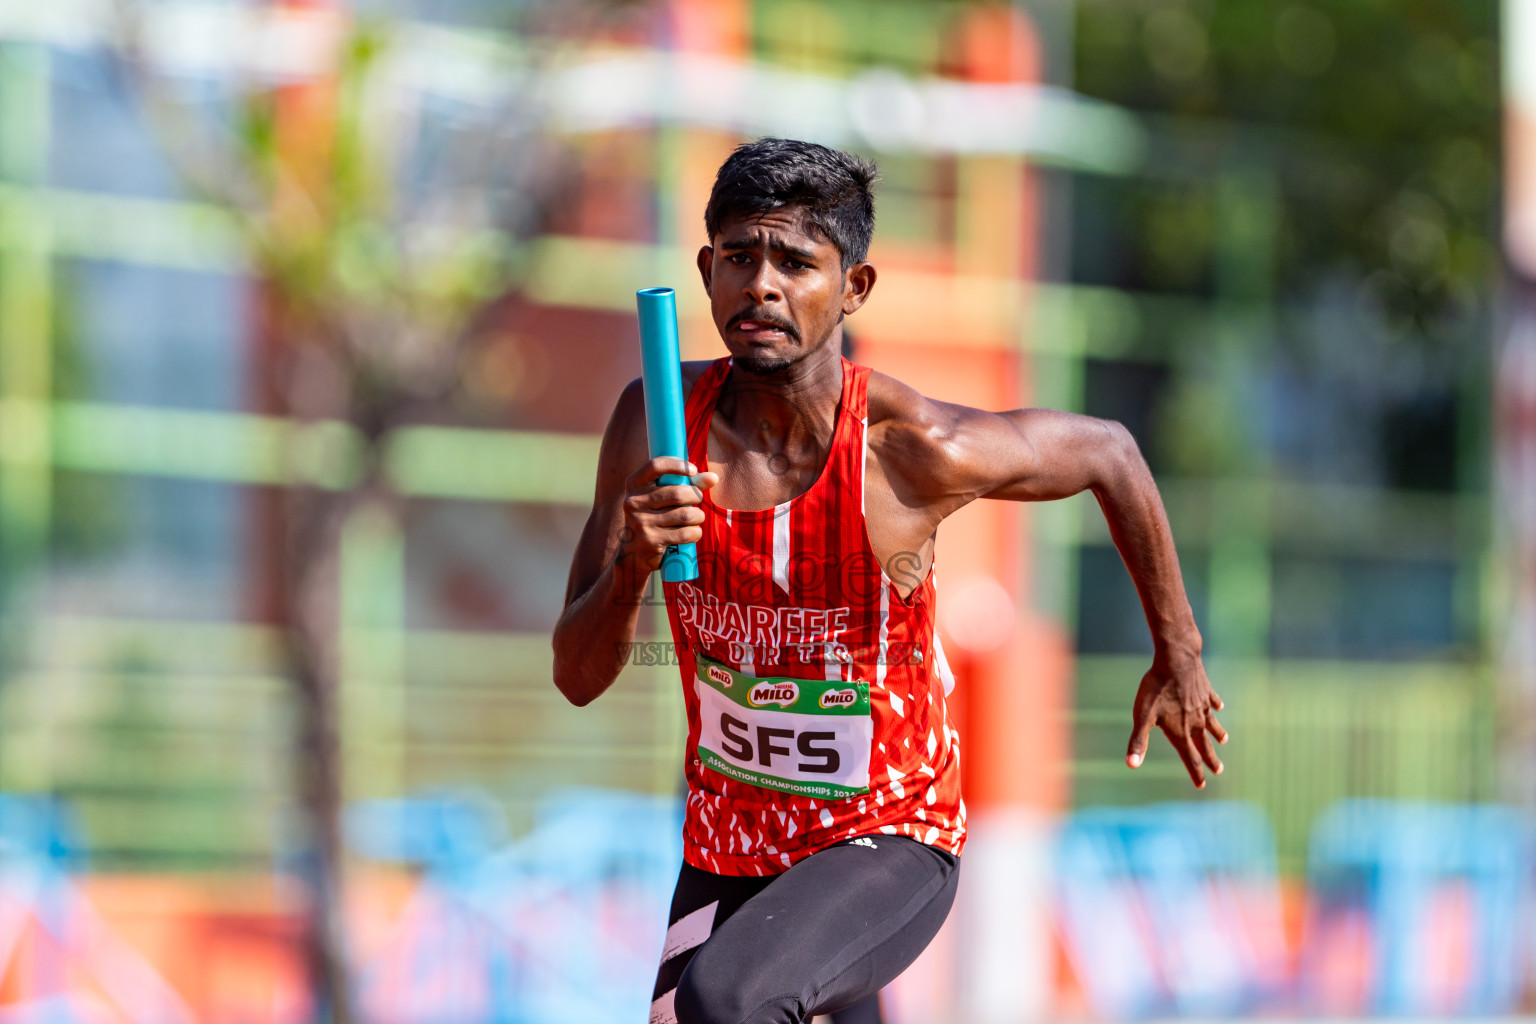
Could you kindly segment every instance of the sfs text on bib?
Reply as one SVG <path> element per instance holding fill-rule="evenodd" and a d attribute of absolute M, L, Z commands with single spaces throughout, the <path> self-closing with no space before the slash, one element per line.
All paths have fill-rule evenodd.
<path fill-rule="evenodd" d="M 868 683 L 747 676 L 717 662 L 699 656 L 697 670 L 701 725 L 697 755 L 705 766 L 718 773 L 752 785 L 815 798 L 835 799 L 868 792 L 873 729 Z"/>

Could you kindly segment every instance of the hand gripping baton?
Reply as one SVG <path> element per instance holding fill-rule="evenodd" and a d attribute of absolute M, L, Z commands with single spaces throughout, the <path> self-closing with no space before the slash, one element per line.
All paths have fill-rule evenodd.
<path fill-rule="evenodd" d="M 679 342 L 674 289 L 665 287 L 642 289 L 637 294 L 649 452 L 652 458 L 668 456 L 688 461 L 680 364 Z M 668 583 L 697 579 L 698 572 L 695 544 L 668 546 L 661 561 L 662 579 Z M 666 473 L 657 480 L 662 487 L 689 483 L 689 476 Z"/>

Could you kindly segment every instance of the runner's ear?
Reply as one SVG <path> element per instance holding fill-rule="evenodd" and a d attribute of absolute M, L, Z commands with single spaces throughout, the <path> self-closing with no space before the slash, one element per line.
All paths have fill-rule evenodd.
<path fill-rule="evenodd" d="M 711 246 L 706 245 L 701 248 L 696 259 L 706 295 L 710 294 L 712 279 L 712 270 L 713 250 Z"/>
<path fill-rule="evenodd" d="M 856 312 L 867 300 L 876 282 L 877 272 L 873 264 L 866 261 L 855 264 L 845 272 L 845 281 L 842 308 L 844 316 Z"/>

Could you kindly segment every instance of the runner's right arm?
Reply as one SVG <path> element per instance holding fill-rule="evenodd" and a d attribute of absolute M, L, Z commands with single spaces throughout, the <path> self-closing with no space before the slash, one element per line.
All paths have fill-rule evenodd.
<path fill-rule="evenodd" d="M 666 473 L 693 475 L 693 467 L 678 458 L 647 459 L 643 390 L 638 379 L 624 389 L 611 417 L 601 445 L 594 503 L 573 558 L 564 608 L 553 635 L 555 685 L 574 705 L 585 706 L 606 690 L 619 675 L 634 636 L 647 580 L 669 545 L 697 542 L 702 536 L 702 492 L 719 478 L 711 472 L 692 476 L 695 484 L 657 488 L 656 479 Z"/>

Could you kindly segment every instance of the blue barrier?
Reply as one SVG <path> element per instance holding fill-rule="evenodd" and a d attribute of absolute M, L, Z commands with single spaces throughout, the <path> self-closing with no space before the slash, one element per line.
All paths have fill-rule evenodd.
<path fill-rule="evenodd" d="M 413 1024 L 521 1024 L 557 1020 L 571 1024 L 605 1024 L 645 1019 L 664 932 L 667 907 L 681 861 L 681 803 L 675 799 L 603 790 L 569 789 L 553 792 L 540 804 L 531 833 L 511 843 L 498 842 L 506 827 L 492 803 L 470 796 L 452 795 L 359 804 L 349 811 L 347 833 L 354 850 L 373 859 L 411 864 L 423 869 L 422 881 L 397 925 L 391 945 L 359 966 L 359 1001 L 368 1019 Z"/>
<path fill-rule="evenodd" d="M 1309 879 L 1316 904 L 1303 961 L 1304 977 L 1319 975 L 1321 951 L 1316 937 L 1330 914 L 1354 908 L 1370 918 L 1374 967 L 1363 994 L 1367 1010 L 1384 1014 L 1460 1013 L 1479 1014 L 1511 1012 L 1518 1006 L 1527 946 L 1524 921 L 1531 894 L 1532 834 L 1528 820 L 1515 811 L 1498 806 L 1407 803 L 1376 800 L 1349 800 L 1332 807 L 1314 828 L 1309 857 Z M 1460 991 L 1435 992 L 1432 985 L 1443 953 L 1431 947 L 1437 938 L 1431 915 L 1435 900 L 1450 885 L 1461 885 L 1471 894 L 1472 942 Z"/>
<path fill-rule="evenodd" d="M 669 898 L 680 860 L 681 805 L 674 799 L 597 790 L 565 790 L 542 802 L 530 833 L 508 843 L 505 823 L 490 801 L 457 795 L 360 805 L 350 814 L 348 834 L 360 854 L 420 866 L 423 882 L 399 924 L 391 948 L 360 967 L 360 995 L 368 1019 L 407 1024 L 526 1024 L 547 1020 L 581 1024 L 644 1020 Z M 1229 1016 L 1296 1008 L 1322 967 L 1304 960 L 1297 991 L 1282 925 L 1274 840 L 1263 813 L 1243 803 L 1175 803 L 1147 807 L 1086 809 L 1063 820 L 1057 837 L 1055 880 L 1063 943 L 1095 1012 L 1111 1020 L 1167 1015 Z M 1515 1009 L 1522 979 L 1532 846 L 1525 821 L 1510 810 L 1353 801 L 1329 810 L 1314 829 L 1310 873 L 1314 901 L 1325 916 L 1330 907 L 1357 907 L 1369 917 L 1376 940 L 1376 967 L 1363 1011 L 1492 1013 Z M 1424 991 L 1433 895 L 1448 880 L 1467 885 L 1476 915 L 1470 975 L 1455 1005 L 1435 1004 Z"/>
<path fill-rule="evenodd" d="M 76 823 L 63 802 L 48 795 L 0 793 L 0 856 L 36 859 L 63 868 L 77 869 L 83 865 L 86 848 Z"/>
<path fill-rule="evenodd" d="M 1056 873 L 1059 915 L 1067 952 L 1095 1010 L 1109 1018 L 1141 1018 L 1159 1014 L 1230 1015 L 1270 1005 L 1284 996 L 1287 974 L 1273 837 L 1267 821 L 1257 809 L 1242 803 L 1178 803 L 1136 808 L 1095 808 L 1071 815 L 1058 834 Z"/>
<path fill-rule="evenodd" d="M 29 989 L 38 994 L 27 1003 L 5 1006 L 5 1019 L 46 1021 L 50 1024 L 86 1024 L 109 1016 L 136 1024 L 192 1024 L 193 1014 L 182 998 L 141 954 L 113 933 L 71 876 L 84 866 L 86 847 L 76 821 L 64 802 L 48 795 L 0 794 L 0 978 L 10 972 L 24 933 L 33 928 L 48 936 L 31 957 Z M 87 977 L 95 984 L 93 992 L 80 984 Z"/>

